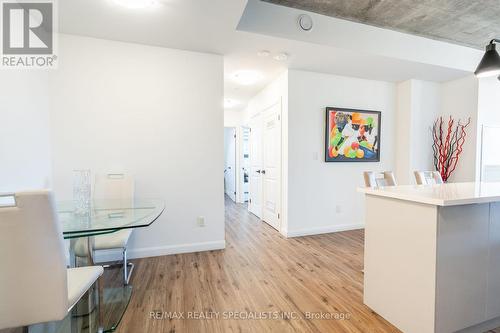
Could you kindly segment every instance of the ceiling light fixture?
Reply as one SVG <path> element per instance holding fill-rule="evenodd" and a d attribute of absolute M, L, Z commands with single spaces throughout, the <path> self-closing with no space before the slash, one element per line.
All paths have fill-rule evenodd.
<path fill-rule="evenodd" d="M 232 108 L 240 104 L 240 102 L 239 101 L 227 98 L 227 99 L 224 100 L 224 108 L 228 109 L 231 108 Z"/>
<path fill-rule="evenodd" d="M 238 83 L 242 85 L 252 85 L 260 81 L 263 77 L 263 75 L 259 72 L 251 70 L 242 70 L 233 74 L 233 80 Z"/>
<path fill-rule="evenodd" d="M 283 53 L 279 53 L 273 57 L 275 60 L 280 61 L 287 61 L 289 57 L 290 56 L 286 53 L 282 52 Z"/>
<path fill-rule="evenodd" d="M 500 39 L 492 39 L 486 47 L 486 51 L 474 74 L 479 78 L 486 77 L 494 76 L 494 75 L 500 75 L 500 62 L 500 57 L 496 49 L 496 43 L 500 43 Z M 499 80 L 500 80 L 500 76 L 499 76 Z"/>
<path fill-rule="evenodd" d="M 268 57 L 270 55 L 270 51 L 266 50 L 262 50 L 260 51 L 256 54 L 260 57 Z"/>
<path fill-rule="evenodd" d="M 118 5 L 131 9 L 142 9 L 158 7 L 160 4 L 159 0 L 114 0 L 114 2 Z"/>

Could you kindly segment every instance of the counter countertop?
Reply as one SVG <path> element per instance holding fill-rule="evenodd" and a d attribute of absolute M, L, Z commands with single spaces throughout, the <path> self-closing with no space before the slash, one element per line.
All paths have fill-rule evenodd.
<path fill-rule="evenodd" d="M 410 185 L 390 186 L 378 188 L 358 188 L 358 192 L 364 193 L 368 195 L 380 196 L 385 197 L 439 206 L 449 206 L 470 204 L 496 202 L 500 202 L 500 182 L 492 183 L 468 182 L 466 183 L 452 183 L 432 185 Z"/>

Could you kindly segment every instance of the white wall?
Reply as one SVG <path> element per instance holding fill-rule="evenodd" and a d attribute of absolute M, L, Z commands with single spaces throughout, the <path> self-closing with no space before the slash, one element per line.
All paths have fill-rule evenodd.
<path fill-rule="evenodd" d="M 22 190 L 44 188 L 50 185 L 50 175 L 49 114 L 48 72 L 33 70 L 3 70 L 0 75 L 0 188 L 0 192 L 10 192 Z"/>
<path fill-rule="evenodd" d="M 442 116 L 446 124 L 450 114 L 456 120 L 466 121 L 471 116 L 471 123 L 467 129 L 466 143 L 455 172 L 451 176 L 450 181 L 454 182 L 465 181 L 474 181 L 478 175 L 479 149 L 480 121 L 478 121 L 478 102 L 480 105 L 481 99 L 478 95 L 478 80 L 471 75 L 460 79 L 441 83 L 436 83 L 417 80 L 410 80 L 397 84 L 397 106 L 396 147 L 396 173 L 399 184 L 405 184 L 414 183 L 413 170 L 434 170 L 432 151 L 431 147 L 433 143 L 430 128 L 437 117 Z M 496 114 L 494 110 L 496 106 L 495 91 L 499 86 L 491 80 L 483 82 L 483 104 L 484 114 Z"/>
<path fill-rule="evenodd" d="M 363 185 L 362 172 L 368 170 L 381 171 L 395 169 L 395 125 L 396 91 L 395 84 L 386 82 L 351 78 L 302 71 L 290 70 L 288 74 L 289 79 L 288 138 L 288 225 L 287 236 L 293 236 L 329 232 L 362 227 L 364 223 L 364 204 L 363 195 L 356 192 L 356 188 Z M 324 163 L 325 109 L 329 106 L 382 111 L 381 148 L 381 161 L 370 163 Z"/>
<path fill-rule="evenodd" d="M 244 112 L 247 118 L 246 121 L 266 109 L 272 106 L 281 99 L 284 105 L 283 109 L 286 109 L 288 96 L 288 71 L 280 75 L 262 90 L 248 102 L 247 107 Z"/>
<path fill-rule="evenodd" d="M 69 199 L 72 194 L 72 170 L 76 168 L 91 168 L 93 172 L 126 171 L 136 177 L 136 197 L 164 198 L 166 205 L 165 212 L 151 227 L 135 230 L 130 245 L 130 257 L 137 257 L 220 248 L 224 247 L 223 165 L 223 60 L 221 56 L 65 35 L 61 35 L 59 43 L 59 67 L 51 77 L 52 102 L 50 115 L 54 186 L 58 199 Z M 205 216 L 206 227 L 197 227 L 196 220 L 198 216 Z"/>
<path fill-rule="evenodd" d="M 246 116 L 244 111 L 230 110 L 224 110 L 224 126 L 227 127 L 236 127 L 244 125 L 245 120 Z"/>
<path fill-rule="evenodd" d="M 418 80 L 413 80 L 414 92 L 412 102 L 414 109 L 411 125 L 411 147 L 412 161 L 410 170 L 413 183 L 414 181 L 413 171 L 418 170 L 434 170 L 433 155 L 431 147 L 433 142 L 431 129 L 434 121 L 440 113 L 441 101 L 441 84 L 437 83 Z"/>
<path fill-rule="evenodd" d="M 456 120 L 460 119 L 465 122 L 471 116 L 471 123 L 467 129 L 467 135 L 461 156 L 455 171 L 450 178 L 450 182 L 459 182 L 479 180 L 479 163 L 479 151 L 478 146 L 479 140 L 477 139 L 478 131 L 478 81 L 475 76 L 471 75 L 460 79 L 446 82 L 442 84 L 441 95 L 441 113 L 446 121 L 451 114 Z"/>
<path fill-rule="evenodd" d="M 411 144 L 411 126 L 412 114 L 414 111 L 414 107 L 412 101 L 413 88 L 412 80 L 408 80 L 403 82 L 398 83 L 396 87 L 397 91 L 397 104 L 396 121 L 397 125 L 395 131 L 395 152 L 397 156 L 395 163 L 395 174 L 398 184 L 408 184 L 410 181 L 410 173 L 412 156 L 410 148 Z"/>
<path fill-rule="evenodd" d="M 484 125 L 491 126 L 500 126 L 500 82 L 496 76 L 492 77 L 478 79 L 478 125 L 480 126 Z"/>
<path fill-rule="evenodd" d="M 500 133 L 500 110 L 499 106 L 500 96 L 500 82 L 495 75 L 494 77 L 484 78 L 479 79 L 478 86 L 478 147 L 481 165 L 476 169 L 480 174 L 481 181 L 500 181 L 500 158 L 498 140 Z"/>
<path fill-rule="evenodd" d="M 441 99 L 441 85 L 437 83 L 418 80 L 409 80 L 397 84 L 396 141 L 396 164 L 395 168 L 397 180 L 399 184 L 410 184 L 415 183 L 413 171 L 417 170 L 434 170 L 432 148 L 432 139 L 431 128 L 434 121 L 440 113 Z"/>

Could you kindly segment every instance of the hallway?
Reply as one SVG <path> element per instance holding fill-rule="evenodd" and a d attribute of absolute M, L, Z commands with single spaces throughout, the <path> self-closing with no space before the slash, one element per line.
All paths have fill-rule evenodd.
<path fill-rule="evenodd" d="M 362 304 L 363 276 L 361 271 L 363 260 L 363 231 L 359 230 L 325 235 L 286 239 L 269 226 L 247 212 L 246 206 L 226 199 L 226 249 L 222 251 L 182 254 L 136 260 L 136 270 L 132 278 L 134 292 L 129 308 L 117 332 L 306 332 L 397 332 L 398 330 Z"/>

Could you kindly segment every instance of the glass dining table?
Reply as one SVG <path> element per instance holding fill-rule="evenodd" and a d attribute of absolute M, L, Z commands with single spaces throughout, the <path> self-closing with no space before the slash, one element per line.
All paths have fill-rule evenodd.
<path fill-rule="evenodd" d="M 81 260 L 76 260 L 73 248 L 78 240 L 87 242 L 87 249 L 92 249 L 95 237 L 125 229 L 131 229 L 147 227 L 157 220 L 164 210 L 165 206 L 163 200 L 153 199 L 135 199 L 133 200 L 94 200 L 86 211 L 79 211 L 73 201 L 66 201 L 55 203 L 59 220 L 62 225 L 63 237 L 70 240 L 70 266 L 77 266 L 94 265 L 94 251 L 88 251 L 87 256 Z M 132 288 L 130 284 L 124 286 L 120 274 L 115 274 L 116 281 L 109 281 L 108 277 L 101 277 L 99 283 L 98 298 L 96 314 L 93 318 L 94 323 L 86 323 L 91 327 L 95 325 L 97 332 L 110 332 L 116 329 L 129 303 L 132 293 Z M 87 303 L 81 308 L 88 309 Z"/>

